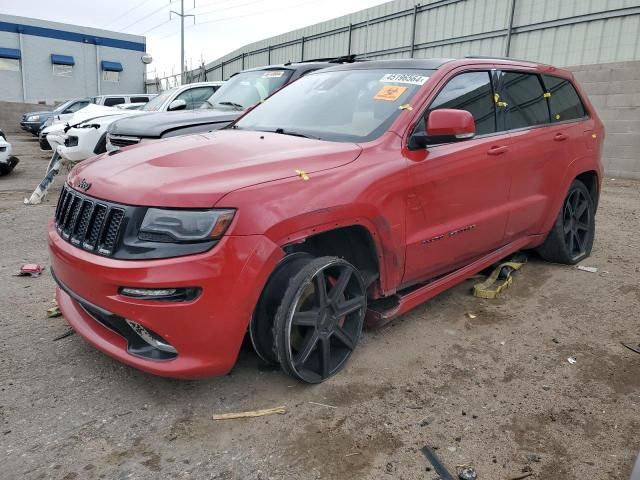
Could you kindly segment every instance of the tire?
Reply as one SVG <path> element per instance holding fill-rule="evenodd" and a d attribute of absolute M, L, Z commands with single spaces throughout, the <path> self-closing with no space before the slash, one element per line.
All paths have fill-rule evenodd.
<path fill-rule="evenodd" d="M 273 328 L 276 355 L 283 371 L 297 380 L 308 383 L 319 383 L 338 373 L 344 366 L 355 349 L 360 338 L 366 310 L 366 290 L 362 276 L 355 266 L 344 260 L 336 257 L 320 257 L 306 264 L 290 281 L 277 311 Z"/>
<path fill-rule="evenodd" d="M 277 364 L 278 360 L 275 351 L 273 334 L 274 318 L 290 281 L 304 266 L 314 259 L 309 253 L 298 252 L 285 256 L 275 268 L 262 292 L 249 326 L 249 337 L 254 350 L 260 359 L 269 365 Z"/>
<path fill-rule="evenodd" d="M 574 180 L 569 189 L 555 223 L 544 242 L 537 250 L 543 259 L 550 262 L 573 265 L 590 256 L 593 244 L 595 232 L 595 210 L 593 200 L 586 186 L 580 180 Z"/>

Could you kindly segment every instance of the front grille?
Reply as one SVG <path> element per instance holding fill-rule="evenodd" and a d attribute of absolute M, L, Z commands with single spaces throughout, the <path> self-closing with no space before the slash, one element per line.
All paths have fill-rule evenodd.
<path fill-rule="evenodd" d="M 58 232 L 63 239 L 84 250 L 106 256 L 111 256 L 116 246 L 125 215 L 125 208 L 92 198 L 75 191 L 65 186 L 60 195 L 55 214 L 55 223 Z"/>
<path fill-rule="evenodd" d="M 132 145 L 139 143 L 141 139 L 137 137 L 117 136 L 109 135 L 109 143 L 113 146 L 120 147 L 124 147 Z"/>

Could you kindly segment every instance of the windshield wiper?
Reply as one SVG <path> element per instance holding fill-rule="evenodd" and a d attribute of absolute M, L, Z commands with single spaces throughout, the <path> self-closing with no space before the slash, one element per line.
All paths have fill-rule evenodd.
<path fill-rule="evenodd" d="M 273 131 L 273 133 L 274 133 L 287 135 L 300 137 L 304 138 L 308 138 L 312 139 L 321 140 L 321 138 L 319 137 L 290 130 L 285 130 L 282 128 L 278 128 Z"/>
<path fill-rule="evenodd" d="M 235 108 L 237 110 L 244 110 L 244 107 L 240 104 L 228 101 L 223 101 L 225 102 L 219 102 L 216 104 L 226 106 L 231 106 Z"/>

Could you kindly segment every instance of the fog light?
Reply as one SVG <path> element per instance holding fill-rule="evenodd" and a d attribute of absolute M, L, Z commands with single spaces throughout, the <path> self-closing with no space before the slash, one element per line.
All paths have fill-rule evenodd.
<path fill-rule="evenodd" d="M 121 287 L 119 291 L 121 295 L 133 298 L 149 300 L 170 301 L 176 302 L 193 300 L 199 296 L 201 289 L 197 287 L 175 288 L 152 288 L 152 289 L 132 287 Z"/>
<path fill-rule="evenodd" d="M 130 288 L 124 287 L 126 288 L 122 288 L 120 294 L 133 297 L 162 297 L 171 296 L 175 294 L 177 290 L 175 289 L 152 289 Z"/>
<path fill-rule="evenodd" d="M 125 319 L 126 322 L 137 335 L 148 344 L 153 347 L 161 351 L 170 353 L 177 354 L 177 350 L 172 346 L 168 344 L 162 340 L 158 338 L 147 330 L 141 325 L 128 319 Z"/>

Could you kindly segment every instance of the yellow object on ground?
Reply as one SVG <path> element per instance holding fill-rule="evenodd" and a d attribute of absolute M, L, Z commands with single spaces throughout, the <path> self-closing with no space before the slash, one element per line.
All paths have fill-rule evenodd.
<path fill-rule="evenodd" d="M 482 282 L 478 283 L 473 286 L 473 296 L 481 298 L 492 299 L 496 298 L 505 290 L 510 287 L 513 281 L 511 274 L 515 271 L 520 269 L 525 264 L 520 262 L 507 261 L 498 265 L 486 279 Z M 501 272 L 504 267 L 510 268 L 502 280 L 498 280 Z"/>
<path fill-rule="evenodd" d="M 283 414 L 287 412 L 284 406 L 278 407 L 267 409 L 233 413 L 219 414 L 213 415 L 213 420 L 223 420 L 243 418 L 248 418 L 257 417 L 276 414 Z"/>

